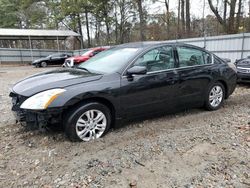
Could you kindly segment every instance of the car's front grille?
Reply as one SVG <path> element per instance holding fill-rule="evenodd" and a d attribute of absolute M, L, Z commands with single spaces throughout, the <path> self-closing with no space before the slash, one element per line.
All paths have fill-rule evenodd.
<path fill-rule="evenodd" d="M 250 68 L 238 67 L 237 66 L 237 70 L 239 73 L 243 73 L 250 74 Z"/>

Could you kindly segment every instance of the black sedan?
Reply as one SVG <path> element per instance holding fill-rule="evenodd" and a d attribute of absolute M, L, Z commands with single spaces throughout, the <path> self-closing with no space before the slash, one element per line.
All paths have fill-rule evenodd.
<path fill-rule="evenodd" d="M 235 64 L 237 68 L 238 82 L 250 82 L 250 57 L 248 57 L 243 59 L 237 60 L 236 60 Z"/>
<path fill-rule="evenodd" d="M 228 98 L 235 90 L 237 78 L 235 67 L 226 63 L 222 60 L 204 49 L 193 46 L 183 44 L 151 42 L 144 42 L 142 43 L 131 43 L 118 46 L 97 55 L 74 69 L 68 68 L 55 70 L 35 75 L 18 82 L 14 85 L 10 94 L 13 105 L 12 109 L 15 113 L 18 120 L 26 125 L 32 125 L 40 127 L 61 124 L 64 128 L 65 132 L 70 139 L 74 141 L 89 141 L 101 137 L 112 127 L 117 127 L 124 121 L 140 117 L 147 117 L 193 107 L 200 107 L 204 106 L 207 110 L 216 110 L 220 108 L 224 100 Z"/>
<path fill-rule="evenodd" d="M 62 66 L 65 60 L 66 59 L 72 56 L 68 55 L 70 54 L 60 53 L 56 54 L 53 54 L 43 58 L 37 59 L 30 64 L 36 67 L 47 67 L 49 65 L 58 65 Z"/>

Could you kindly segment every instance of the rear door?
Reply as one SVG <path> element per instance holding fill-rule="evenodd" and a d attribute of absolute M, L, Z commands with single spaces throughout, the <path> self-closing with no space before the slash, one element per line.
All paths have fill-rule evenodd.
<path fill-rule="evenodd" d="M 62 54 L 54 54 L 56 55 L 52 55 L 50 60 L 50 64 L 53 65 L 63 64 L 62 63 L 62 57 L 63 59 Z"/>
<path fill-rule="evenodd" d="M 178 81 L 178 75 L 175 69 L 176 65 L 174 53 L 172 46 L 164 46 L 149 50 L 144 54 L 139 57 L 132 66 L 147 66 L 147 74 L 143 75 L 134 75 L 132 79 L 124 75 L 121 80 L 121 104 L 123 115 L 128 117 L 134 116 L 138 116 L 157 113 L 164 111 L 174 106 L 175 100 L 176 84 Z"/>
<path fill-rule="evenodd" d="M 178 68 L 177 70 L 180 78 L 179 83 L 177 97 L 180 105 L 195 104 L 199 104 L 203 102 L 205 97 L 205 94 L 209 84 L 213 78 L 211 71 L 213 64 L 213 60 L 211 54 L 198 48 L 186 46 L 176 46 L 176 50 L 178 58 Z"/>

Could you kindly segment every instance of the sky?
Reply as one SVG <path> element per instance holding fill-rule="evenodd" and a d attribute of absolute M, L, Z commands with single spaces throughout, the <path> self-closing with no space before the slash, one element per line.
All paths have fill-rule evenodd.
<path fill-rule="evenodd" d="M 190 11 L 191 15 L 195 15 L 197 17 L 201 18 L 203 14 L 203 4 L 204 0 L 191 0 L 190 3 Z M 157 3 L 148 3 L 147 7 L 148 6 L 149 7 L 148 10 L 150 14 L 161 13 L 167 12 L 166 11 L 165 4 L 160 2 L 155 2 Z M 178 0 L 170 0 L 169 6 L 171 11 L 175 12 L 177 15 L 178 7 Z M 205 15 L 211 14 L 211 12 L 208 5 L 207 0 L 205 0 Z M 164 0 L 161 1 L 164 2 Z"/>
<path fill-rule="evenodd" d="M 213 15 L 212 11 L 211 11 L 207 0 L 190 0 L 190 11 L 191 15 L 193 15 L 198 18 L 202 18 L 203 16 L 203 7 L 205 1 L 205 16 L 209 14 L 211 14 Z M 166 12 L 165 4 L 160 2 L 155 2 L 157 3 L 148 3 L 148 10 L 150 14 L 158 13 L 162 13 Z M 170 4 L 169 6 L 171 11 L 175 12 L 177 15 L 178 7 L 178 0 L 170 0 Z M 248 4 L 248 0 L 246 0 L 244 6 L 243 5 L 243 10 L 246 16 L 248 13 L 248 9 L 249 11 Z M 219 8 L 223 1 L 221 0 L 219 0 Z M 214 5 L 216 5 L 216 1 L 214 0 Z M 164 0 L 160 0 L 163 2 L 164 2 Z"/>

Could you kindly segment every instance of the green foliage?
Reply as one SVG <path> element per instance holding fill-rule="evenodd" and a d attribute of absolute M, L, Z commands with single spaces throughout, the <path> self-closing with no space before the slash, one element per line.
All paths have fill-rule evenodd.
<path fill-rule="evenodd" d="M 17 12 L 16 3 L 19 1 L 15 0 L 1 0 L 0 3 L 0 8 L 1 12 L 0 17 L 0 27 L 7 28 L 13 28 L 17 27 L 19 19 L 18 20 Z"/>
<path fill-rule="evenodd" d="M 46 13 L 47 9 L 44 1 L 32 0 L 0 0 L 0 7 L 1 11 L 0 18 L 0 27 L 7 28 L 42 28 L 46 23 L 45 19 L 46 17 Z"/>

